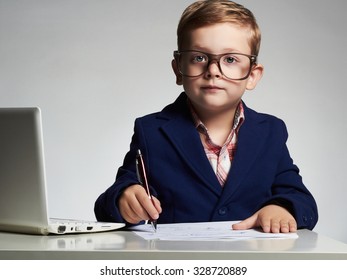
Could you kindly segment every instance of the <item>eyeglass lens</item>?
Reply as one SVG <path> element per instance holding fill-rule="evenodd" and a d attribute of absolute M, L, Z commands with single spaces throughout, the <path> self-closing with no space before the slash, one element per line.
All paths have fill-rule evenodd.
<path fill-rule="evenodd" d="M 231 53 L 220 55 L 210 55 L 205 53 L 193 51 L 186 51 L 180 53 L 179 61 L 179 65 L 181 73 L 186 76 L 195 77 L 199 76 L 206 72 L 210 64 L 217 61 L 220 70 L 224 76 L 230 79 L 245 79 L 249 75 L 250 69 L 252 64 L 251 57 L 243 54 L 239 54 Z"/>

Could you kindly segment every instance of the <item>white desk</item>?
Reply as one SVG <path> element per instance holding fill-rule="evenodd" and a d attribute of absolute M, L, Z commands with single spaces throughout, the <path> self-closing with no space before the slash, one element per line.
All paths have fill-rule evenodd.
<path fill-rule="evenodd" d="M 280 259 L 284 260 L 301 259 L 308 259 L 313 260 L 322 259 L 347 260 L 347 244 L 332 239 L 307 230 L 298 230 L 298 239 L 260 239 L 229 241 L 147 241 L 133 233 L 124 230 L 104 233 L 83 234 L 59 236 L 39 236 L 20 234 L 16 234 L 0 232 L 0 260 L 27 259 L 51 259 L 56 260 L 71 259 L 121 259 L 125 260 L 144 259 L 174 259 L 178 260 L 187 259 L 197 260 L 202 259 L 237 259 L 241 260 L 252 259 Z"/>

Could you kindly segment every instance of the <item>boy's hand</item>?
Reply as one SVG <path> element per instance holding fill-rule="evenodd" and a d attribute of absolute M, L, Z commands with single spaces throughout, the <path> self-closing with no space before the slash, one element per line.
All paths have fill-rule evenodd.
<path fill-rule="evenodd" d="M 121 196 L 119 200 L 119 206 L 120 212 L 123 218 L 129 223 L 136 224 L 144 220 L 149 220 L 150 218 L 154 219 L 158 219 L 159 215 L 162 211 L 159 200 L 154 197 L 152 197 L 154 204 L 154 206 L 152 202 L 149 198 L 144 188 L 140 185 L 132 185 L 125 190 Z"/>
<path fill-rule="evenodd" d="M 260 226 L 264 232 L 268 233 L 270 232 L 274 233 L 278 233 L 283 232 L 281 233 L 295 232 L 297 229 L 297 225 L 295 220 L 293 216 L 284 208 L 280 206 L 276 205 L 267 205 L 258 211 L 250 217 L 232 226 L 233 230 L 243 230 L 258 227 Z"/>

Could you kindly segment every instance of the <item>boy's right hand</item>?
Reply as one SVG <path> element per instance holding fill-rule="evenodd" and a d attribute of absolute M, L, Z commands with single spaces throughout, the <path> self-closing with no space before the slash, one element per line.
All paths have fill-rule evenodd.
<path fill-rule="evenodd" d="M 149 198 L 144 188 L 140 185 L 133 185 L 124 190 L 124 191 L 120 197 L 118 204 L 120 212 L 123 218 L 129 223 L 136 224 L 144 220 L 154 219 L 158 219 L 159 215 L 162 211 L 159 200 L 152 196 L 153 203 Z"/>

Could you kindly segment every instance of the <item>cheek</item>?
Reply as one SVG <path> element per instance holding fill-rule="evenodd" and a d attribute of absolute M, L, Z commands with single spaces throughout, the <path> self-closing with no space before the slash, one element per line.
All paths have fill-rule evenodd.
<path fill-rule="evenodd" d="M 228 91 L 237 95 L 242 95 L 245 91 L 247 87 L 248 81 L 249 80 L 242 80 L 240 81 L 234 81 L 229 83 L 228 87 Z"/>
<path fill-rule="evenodd" d="M 193 93 L 199 90 L 199 83 L 196 82 L 196 79 L 184 77 L 183 76 L 182 81 L 183 87 L 185 91 L 189 93 Z"/>

